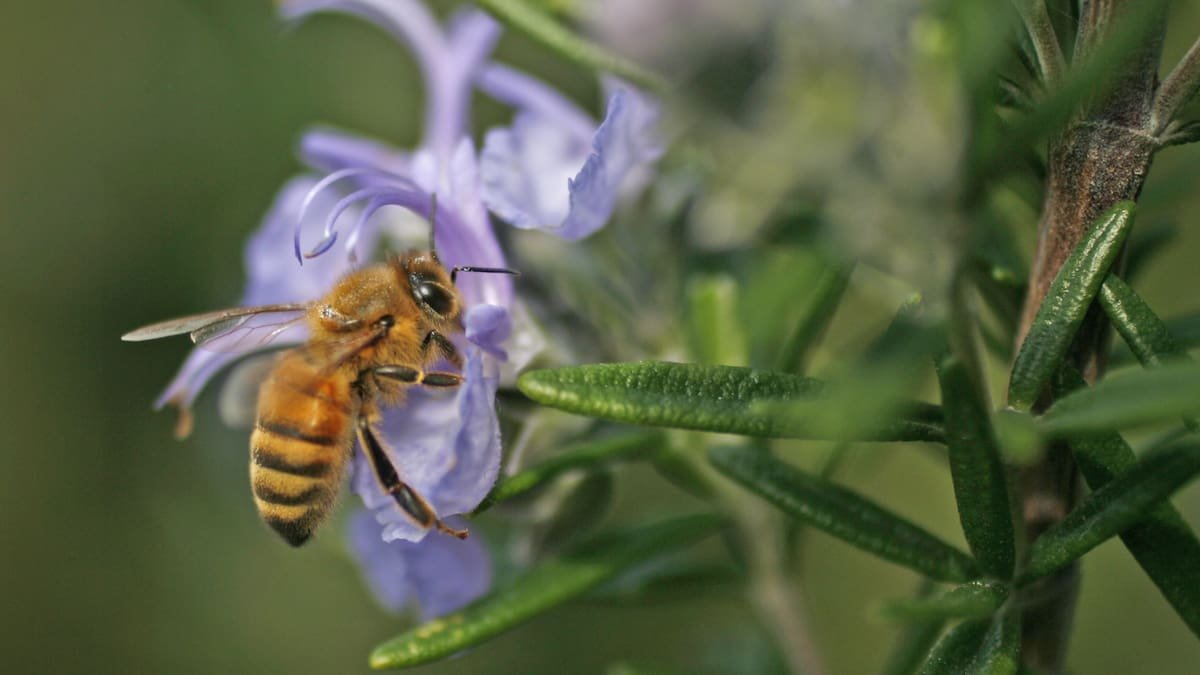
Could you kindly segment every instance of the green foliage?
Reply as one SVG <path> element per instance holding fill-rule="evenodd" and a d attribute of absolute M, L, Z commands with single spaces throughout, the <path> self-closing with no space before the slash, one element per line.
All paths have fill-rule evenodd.
<path fill-rule="evenodd" d="M 560 23 L 537 4 L 524 0 L 480 0 L 479 6 L 489 12 L 508 25 L 525 34 L 566 59 L 599 72 L 608 72 L 650 89 L 662 89 L 666 85 L 661 77 L 636 63 L 622 57 L 584 38 Z"/>
<path fill-rule="evenodd" d="M 709 452 L 710 460 L 716 468 L 795 518 L 880 557 L 911 568 L 936 579 L 950 581 L 964 581 L 977 575 L 976 565 L 968 556 L 903 518 L 846 489 L 801 471 L 771 456 L 761 449 L 728 446 L 714 448 Z"/>
<path fill-rule="evenodd" d="M 991 675 L 1014 675 L 1018 672 L 1020 665 L 1021 635 L 1021 615 L 1015 611 L 1007 611 L 995 617 L 985 636 L 979 649 L 972 660 L 969 672 Z"/>
<path fill-rule="evenodd" d="M 659 426 L 762 437 L 799 438 L 836 438 L 861 434 L 871 440 L 941 440 L 942 431 L 936 408 L 914 403 L 902 418 L 884 421 L 877 428 L 838 428 L 822 420 L 852 401 L 823 398 L 824 384 L 817 380 L 784 373 L 735 367 L 661 362 L 594 364 L 593 365 L 524 372 L 517 381 L 522 392 L 537 402 L 569 412 L 626 423 Z"/>
<path fill-rule="evenodd" d="M 883 612 L 886 617 L 908 621 L 927 621 L 935 619 L 969 619 L 986 618 L 1002 606 L 1009 596 L 1009 588 L 1007 584 L 993 581 L 977 580 L 960 585 L 939 593 L 917 598 L 890 601 L 884 605 Z"/>
<path fill-rule="evenodd" d="M 1143 365 L 1154 366 L 1173 359 L 1186 358 L 1186 353 L 1176 341 L 1167 325 L 1155 314 L 1140 296 L 1126 283 L 1116 276 L 1110 275 L 1104 281 L 1099 294 L 1100 304 L 1127 345 Z"/>
<path fill-rule="evenodd" d="M 1133 203 L 1122 201 L 1096 220 L 1084 241 L 1070 255 L 1055 278 L 1021 346 L 1013 366 L 1008 393 L 1009 405 L 1025 411 L 1034 405 L 1061 362 L 1111 266 L 1121 250 L 1132 223 Z"/>
<path fill-rule="evenodd" d="M 1039 420 L 1038 426 L 1041 433 L 1050 437 L 1123 429 L 1200 414 L 1200 364 L 1188 362 L 1177 364 L 1170 368 L 1157 368 L 1116 375 L 1105 379 L 1094 386 L 1076 391 L 1057 400 Z"/>
<path fill-rule="evenodd" d="M 989 631 L 989 623 L 985 620 L 972 620 L 960 623 L 947 632 L 932 649 L 918 672 L 922 675 L 959 675 L 970 672 L 974 659 Z"/>
<path fill-rule="evenodd" d="M 939 359 L 938 368 L 946 427 L 949 461 L 960 518 L 967 541 L 980 566 L 987 574 L 1004 579 L 1011 578 L 1015 563 L 1015 539 L 1006 476 L 986 409 L 976 388 L 963 364 L 951 355 Z"/>
<path fill-rule="evenodd" d="M 1177 489 L 1200 473 L 1200 444 L 1185 443 L 1158 450 L 1149 454 L 1126 471 L 1095 491 L 1062 520 L 1045 532 L 1033 542 L 1028 562 L 1022 574 L 1023 579 L 1030 580 L 1049 574 L 1070 563 L 1108 539 L 1119 534 L 1142 519 Z"/>
<path fill-rule="evenodd" d="M 548 483 L 566 472 L 577 469 L 588 470 L 607 463 L 643 458 L 661 445 L 665 440 L 662 434 L 654 431 L 644 431 L 624 434 L 598 440 L 578 443 L 564 448 L 560 453 L 545 461 L 501 480 L 475 510 L 474 514 L 482 513 L 498 502 L 520 497 Z"/>
<path fill-rule="evenodd" d="M 1196 635 L 1200 638 L 1200 542 L 1178 512 L 1169 504 L 1163 503 L 1136 524 L 1120 534 L 1122 541 L 1171 605 Z M 1133 451 L 1117 433 L 1085 433 L 1067 439 L 1084 479 L 1093 490 L 1099 489 L 1136 464 L 1137 458 Z M 1063 369 L 1054 384 L 1056 396 L 1085 386 L 1081 376 L 1069 369 Z"/>
<path fill-rule="evenodd" d="M 684 548 L 713 533 L 722 523 L 721 519 L 710 516 L 698 515 L 661 522 L 596 538 L 572 552 L 534 568 L 508 587 L 498 590 L 461 610 L 419 626 L 378 646 L 370 656 L 371 667 L 379 669 L 408 667 L 435 661 L 490 638 L 556 606 L 575 598 L 622 572 L 652 557 Z"/>

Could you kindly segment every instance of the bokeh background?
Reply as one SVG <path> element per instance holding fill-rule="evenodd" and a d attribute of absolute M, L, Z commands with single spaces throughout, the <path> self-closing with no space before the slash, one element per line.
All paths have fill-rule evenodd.
<path fill-rule="evenodd" d="M 8 3 L 0 12 L 0 353 L 3 469 L 0 473 L 0 671 L 11 673 L 344 673 L 365 671 L 368 651 L 409 624 L 376 608 L 334 526 L 302 551 L 287 548 L 258 521 L 247 491 L 245 433 L 220 426 L 213 389 L 198 402 L 196 433 L 182 444 L 172 440 L 172 415 L 149 407 L 188 349 L 184 340 L 132 345 L 117 341 L 125 330 L 157 319 L 232 304 L 242 291 L 242 245 L 284 180 L 298 169 L 292 146 L 307 125 L 325 123 L 373 134 L 404 147 L 416 141 L 422 94 L 412 60 L 376 28 L 346 17 L 322 17 L 291 31 L 279 23 L 268 3 L 231 0 L 132 1 L 117 3 Z M 680 672 L 760 672 L 774 667 L 755 618 L 731 588 L 681 594 L 668 603 L 578 603 L 561 608 L 454 660 L 427 667 L 433 673 L 602 672 L 616 662 L 652 664 Z M 1081 598 L 1070 667 L 1077 673 L 1192 673 L 1200 661 L 1200 647 L 1119 545 L 1112 541 L 1085 559 Z M 804 581 L 815 633 L 835 674 L 877 670 L 897 629 L 875 616 L 877 600 L 911 593 L 916 577 L 819 534 L 809 536 L 803 552 Z M 1186 147 L 1162 153 L 1148 182 L 1142 214 L 1175 220 L 1182 236 L 1140 281 L 1139 290 L 1165 316 L 1200 311 L 1196 180 L 1200 148 Z M 853 451 L 841 475 L 847 483 L 960 544 L 948 477 L 931 454 L 914 447 L 884 454 L 866 446 Z M 612 523 L 640 514 L 697 507 L 643 466 L 622 468 Z M 600 100 L 590 77 L 512 34 L 500 44 L 501 57 L 555 82 L 593 111 Z M 853 309 L 875 301 L 852 290 L 850 309 L 839 313 L 826 344 L 858 339 L 863 321 L 877 327 L 887 314 L 862 319 Z M 1174 13 L 1167 62 L 1173 63 L 1200 28 L 1200 13 L 1185 5 Z M 1194 485 L 1176 500 L 1194 526 L 1200 526 L 1200 491 Z M 500 107 L 478 103 L 478 129 L 504 121 Z"/>

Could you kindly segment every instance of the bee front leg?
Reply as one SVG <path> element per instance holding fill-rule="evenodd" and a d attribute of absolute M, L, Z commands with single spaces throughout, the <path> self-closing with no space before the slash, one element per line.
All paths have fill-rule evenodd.
<path fill-rule="evenodd" d="M 463 377 L 456 373 L 437 371 L 426 372 L 412 366 L 400 365 L 384 365 L 373 368 L 370 372 L 377 376 L 412 384 L 421 384 L 434 387 L 455 387 L 462 383 Z"/>
<path fill-rule="evenodd" d="M 383 490 L 392 497 L 403 512 L 424 528 L 436 527 L 439 531 L 465 540 L 469 531 L 451 528 L 442 521 L 428 502 L 415 490 L 401 480 L 393 464 L 387 455 L 368 421 L 365 417 L 358 417 L 358 433 L 359 441 Z"/>
<path fill-rule="evenodd" d="M 456 346 L 446 337 L 436 330 L 430 330 L 423 339 L 421 345 L 422 353 L 427 353 L 431 344 L 435 344 L 442 355 L 457 368 L 461 369 L 463 366 L 463 359 Z"/>

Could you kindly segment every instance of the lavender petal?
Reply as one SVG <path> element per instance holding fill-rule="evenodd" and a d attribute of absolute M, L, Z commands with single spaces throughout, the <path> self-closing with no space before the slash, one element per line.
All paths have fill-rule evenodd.
<path fill-rule="evenodd" d="M 491 565 L 487 550 L 480 537 L 472 537 L 464 541 L 448 537 L 430 537 L 420 542 L 398 541 L 385 542 L 381 537 L 380 528 L 369 512 L 361 511 L 351 519 L 348 534 L 350 548 L 359 561 L 368 585 L 381 604 L 390 611 L 399 613 L 415 601 L 419 606 L 422 619 L 429 619 L 459 609 L 487 591 L 491 582 Z"/>

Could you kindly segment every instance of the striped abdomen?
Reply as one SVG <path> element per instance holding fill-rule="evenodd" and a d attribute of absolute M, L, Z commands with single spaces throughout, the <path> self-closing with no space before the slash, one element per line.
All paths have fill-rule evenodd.
<path fill-rule="evenodd" d="M 294 547 L 304 543 L 332 508 L 352 450 L 354 417 L 357 413 L 356 399 L 344 374 L 326 375 L 298 349 L 282 355 L 274 370 L 260 388 L 255 429 L 251 436 L 251 483 L 256 505 L 263 520 Z"/>

